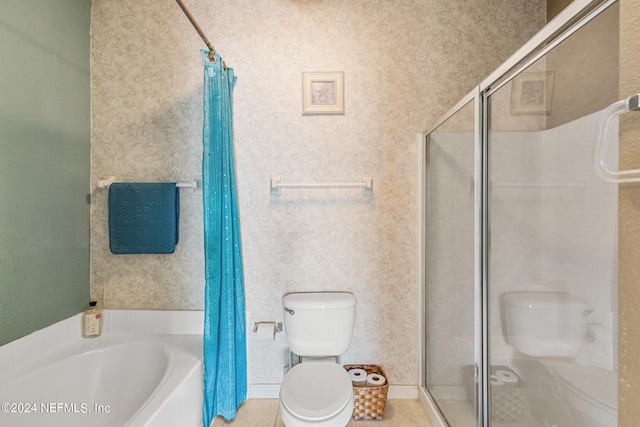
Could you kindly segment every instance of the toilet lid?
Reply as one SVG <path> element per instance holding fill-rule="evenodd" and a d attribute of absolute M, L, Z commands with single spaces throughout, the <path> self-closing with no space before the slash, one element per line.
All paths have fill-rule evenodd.
<path fill-rule="evenodd" d="M 307 420 L 314 420 L 328 418 L 338 414 L 349 402 L 353 394 L 352 386 L 349 375 L 343 367 L 333 362 L 304 362 L 293 367 L 285 376 L 280 389 L 280 398 L 282 403 L 291 413 L 299 418 Z"/>

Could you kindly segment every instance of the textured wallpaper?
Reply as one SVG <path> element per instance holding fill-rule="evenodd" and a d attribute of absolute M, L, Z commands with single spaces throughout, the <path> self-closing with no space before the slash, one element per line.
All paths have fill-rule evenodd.
<path fill-rule="evenodd" d="M 281 296 L 290 291 L 337 290 L 353 291 L 358 301 L 354 340 L 342 362 L 382 363 L 394 384 L 419 384 L 420 336 L 420 296 L 417 252 L 418 198 L 416 133 L 426 129 L 544 24 L 545 2 L 434 0 L 357 1 L 253 0 L 220 1 L 190 0 L 188 5 L 215 46 L 239 78 L 234 94 L 234 133 L 247 308 L 254 320 L 281 320 Z M 187 189 L 181 192 L 180 241 L 173 255 L 114 256 L 108 250 L 106 190 L 94 189 L 100 177 L 112 175 L 123 181 L 164 181 L 189 180 L 201 173 L 202 67 L 198 50 L 204 45 L 174 1 L 93 0 L 92 21 L 92 171 L 91 284 L 93 296 L 112 309 L 203 309 L 203 275 L 201 195 Z M 302 71 L 343 71 L 345 75 L 345 114 L 336 116 L 302 116 Z M 282 333 L 275 343 L 253 343 L 249 359 L 253 383 L 280 383 L 287 344 Z M 358 181 L 364 176 L 374 177 L 374 196 L 364 197 L 358 189 L 314 190 L 283 190 L 280 196 L 269 195 L 269 176 L 280 176 L 284 182 Z"/>

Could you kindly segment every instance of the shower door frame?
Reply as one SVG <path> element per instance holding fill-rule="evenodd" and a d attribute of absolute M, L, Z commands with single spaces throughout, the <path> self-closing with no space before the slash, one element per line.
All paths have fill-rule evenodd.
<path fill-rule="evenodd" d="M 481 293 L 482 267 L 482 251 L 479 246 L 483 240 L 481 235 L 482 213 L 481 197 L 482 191 L 477 187 L 481 181 L 476 178 L 482 167 L 482 142 L 479 131 L 482 126 L 480 122 L 481 116 L 481 93 L 478 86 L 464 97 L 441 118 L 429 131 L 418 134 L 418 150 L 421 160 L 419 164 L 419 181 L 422 188 L 419 204 L 421 206 L 419 227 L 421 231 L 420 247 L 418 251 L 419 260 L 418 264 L 421 272 L 421 313 L 423 321 L 421 326 L 422 346 L 422 362 L 420 367 L 422 386 L 422 392 L 420 396 L 430 415 L 439 419 L 440 423 L 434 427 L 445 427 L 450 424 L 445 422 L 438 405 L 427 389 L 427 371 L 424 367 L 427 357 L 426 333 L 427 329 L 426 294 L 427 277 L 426 272 L 426 261 L 427 252 L 426 247 L 427 231 L 426 214 L 428 210 L 427 186 L 425 184 L 427 179 L 428 145 L 428 137 L 437 128 L 467 105 L 472 102 L 474 107 L 474 139 L 473 143 L 474 151 L 474 272 L 474 301 L 482 301 L 484 297 Z M 484 326 L 478 324 L 477 319 L 482 318 L 481 304 L 474 304 L 474 331 L 475 335 L 474 356 L 475 360 L 474 369 L 476 378 L 480 377 L 481 366 L 484 362 L 484 350 L 477 345 L 478 337 L 482 336 Z M 476 401 L 476 418 L 482 414 Z M 475 381 L 475 394 L 479 395 L 479 383 Z"/>
<path fill-rule="evenodd" d="M 475 365 L 476 382 L 475 411 L 476 427 L 489 427 L 489 387 L 488 308 L 488 282 L 489 248 L 488 237 L 489 211 L 488 207 L 489 195 L 488 98 L 521 72 L 542 57 L 614 4 L 618 0 L 575 0 L 546 25 L 499 67 L 463 98 L 429 129 L 419 135 L 419 152 L 421 157 L 419 177 L 422 188 L 420 224 L 422 236 L 418 253 L 421 259 L 419 264 L 422 270 L 422 361 L 421 365 L 422 377 L 422 390 L 427 407 L 433 416 L 438 417 L 442 427 L 447 425 L 427 387 L 427 371 L 424 367 L 426 362 L 428 349 L 426 344 L 427 318 L 425 299 L 425 290 L 427 285 L 426 261 L 426 194 L 426 159 L 428 151 L 429 135 L 471 101 L 474 102 L 475 115 L 474 120 L 474 210 L 474 248 L 474 270 Z"/>

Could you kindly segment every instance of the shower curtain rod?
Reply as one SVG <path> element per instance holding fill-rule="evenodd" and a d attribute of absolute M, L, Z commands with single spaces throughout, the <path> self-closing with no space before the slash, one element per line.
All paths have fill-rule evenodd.
<path fill-rule="evenodd" d="M 176 0 L 176 1 L 197 32 L 198 33 L 209 50 L 209 53 L 207 57 L 209 61 L 215 62 L 215 50 L 213 45 L 208 39 L 190 11 L 187 7 L 182 0 Z"/>

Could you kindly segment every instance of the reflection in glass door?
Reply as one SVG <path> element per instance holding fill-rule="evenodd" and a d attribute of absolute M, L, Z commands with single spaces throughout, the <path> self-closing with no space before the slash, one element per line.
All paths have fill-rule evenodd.
<path fill-rule="evenodd" d="M 618 276 L 618 185 L 604 180 L 594 170 L 592 160 L 597 127 L 605 108 L 618 101 L 618 5 L 609 0 L 595 6 L 585 1 L 571 3 L 576 15 L 567 14 L 565 21 L 575 23 L 575 15 L 585 19 L 565 33 L 553 27 L 530 45 L 532 51 L 510 62 L 480 85 L 477 98 L 470 94 L 453 109 L 427 137 L 425 188 L 425 347 L 424 386 L 451 427 L 616 427 L 618 423 L 617 398 Z M 618 139 L 616 130 L 612 132 L 606 164 L 616 169 Z"/>
<path fill-rule="evenodd" d="M 532 427 L 617 427 L 617 237 L 618 187 L 597 175 L 592 166 L 593 148 L 597 125 L 603 109 L 617 100 L 618 9 L 613 6 L 486 98 L 489 113 L 487 151 L 488 199 L 487 327 L 489 355 L 489 418 L 492 425 Z"/>

